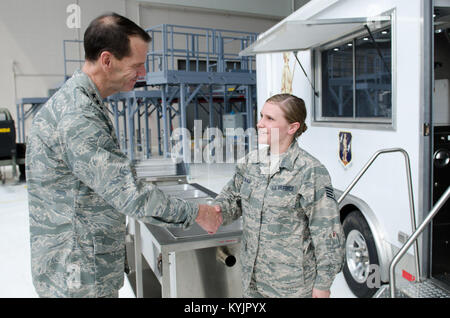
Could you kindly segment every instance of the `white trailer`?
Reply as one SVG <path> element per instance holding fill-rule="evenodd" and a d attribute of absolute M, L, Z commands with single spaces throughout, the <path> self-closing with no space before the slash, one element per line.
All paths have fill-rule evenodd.
<path fill-rule="evenodd" d="M 450 1 L 434 0 L 313 0 L 261 35 L 255 43 L 242 51 L 240 55 L 256 55 L 258 110 L 268 97 L 279 92 L 289 92 L 304 99 L 308 110 L 307 124 L 309 129 L 299 140 L 299 145 L 319 159 L 329 169 L 336 192 L 340 195 L 352 183 L 371 158 L 381 150 L 389 149 L 380 153 L 340 204 L 341 217 L 346 234 L 346 259 L 344 274 L 350 289 L 360 297 L 381 296 L 384 284 L 390 282 L 396 296 L 405 294 L 411 297 L 437 297 L 449 295 L 450 277 L 450 203 L 446 203 L 432 219 L 429 213 L 450 184 L 450 131 L 449 90 L 450 68 Z M 395 268 L 395 275 L 390 276 L 390 264 L 408 239 L 420 234 L 418 242 L 404 247 L 406 253 Z M 407 184 L 409 172 L 411 184 Z M 419 233 L 414 231 L 421 226 Z"/>

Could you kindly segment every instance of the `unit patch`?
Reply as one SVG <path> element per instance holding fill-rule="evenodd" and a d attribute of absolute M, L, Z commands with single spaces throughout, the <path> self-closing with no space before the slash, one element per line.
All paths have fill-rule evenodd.
<path fill-rule="evenodd" d="M 345 167 L 351 162 L 352 158 L 352 146 L 351 148 L 352 134 L 349 132 L 339 132 L 339 157 L 341 162 L 344 166 Z"/>

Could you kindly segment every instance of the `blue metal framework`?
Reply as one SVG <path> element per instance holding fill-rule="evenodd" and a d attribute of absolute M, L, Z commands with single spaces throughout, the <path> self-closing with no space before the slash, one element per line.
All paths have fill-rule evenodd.
<path fill-rule="evenodd" d="M 63 47 L 64 67 L 64 82 L 71 77 L 72 72 L 68 70 L 68 68 L 70 64 L 78 64 L 80 68 L 83 63 L 84 63 L 84 59 L 77 59 L 69 58 L 68 56 L 68 52 L 66 51 L 74 51 L 66 48 L 68 47 L 66 46 L 83 43 L 83 41 L 79 40 L 63 40 Z"/>
<path fill-rule="evenodd" d="M 151 114 L 156 112 L 158 129 L 159 131 L 161 106 L 159 101 L 162 93 L 158 90 L 144 91 L 132 90 L 134 91 L 118 93 L 108 97 L 107 101 L 110 106 L 114 119 L 115 130 L 122 150 L 129 156 L 131 160 L 135 160 L 135 153 L 134 149 L 137 147 L 143 149 L 146 158 L 151 158 L 149 119 Z M 136 129 L 139 133 L 141 130 L 141 118 L 144 118 L 144 133 L 145 143 L 142 142 L 142 137 L 138 132 L 137 139 L 134 138 Z M 122 133 L 120 130 L 120 121 L 122 121 Z M 159 153 L 162 152 L 159 142 Z"/>
<path fill-rule="evenodd" d="M 199 109 L 203 109 L 209 119 L 207 127 L 222 127 L 222 115 L 233 110 L 246 113 L 246 128 L 254 127 L 256 100 L 256 86 L 255 61 L 253 57 L 239 57 L 238 53 L 256 40 L 257 33 L 218 29 L 162 24 L 146 30 L 152 38 L 146 66 L 147 75 L 137 86 L 145 86 L 129 92 L 112 95 L 105 100 L 114 119 L 116 132 L 122 149 L 132 160 L 136 159 L 135 148 L 142 149 L 146 159 L 151 157 L 149 120 L 152 114 L 156 122 L 158 133 L 158 155 L 170 156 L 169 141 L 174 119 L 178 118 L 180 127 L 187 128 L 187 111 L 189 106 L 193 105 L 195 119 L 199 119 Z M 19 130 L 19 142 L 25 142 L 25 120 L 36 113 L 39 108 L 49 98 L 23 98 L 17 102 L 17 114 Z M 68 58 L 67 45 L 83 42 L 76 40 L 63 40 L 64 68 L 64 81 L 70 77 L 69 64 L 77 63 L 81 65 L 85 60 Z M 220 120 L 215 123 L 216 114 Z M 32 106 L 26 111 L 27 104 Z M 145 130 L 141 137 L 141 129 Z"/>
<path fill-rule="evenodd" d="M 179 117 L 181 127 L 187 128 L 187 109 L 190 103 L 195 103 L 195 118 L 198 116 L 198 101 L 208 101 L 209 107 L 207 111 L 209 118 L 208 127 L 214 127 L 214 112 L 221 114 L 231 111 L 233 105 L 230 101 L 245 102 L 246 128 L 254 127 L 256 84 L 255 61 L 253 57 L 240 57 L 238 53 L 257 39 L 257 33 L 228 30 L 175 25 L 163 24 L 145 30 L 152 36 L 151 48 L 148 53 L 147 66 L 147 74 L 145 80 L 147 85 L 159 87 L 161 94 L 161 113 L 165 132 L 170 131 L 168 117 L 171 121 L 171 116 L 167 113 L 172 108 L 174 101 L 179 105 L 176 113 Z M 164 134 L 163 138 L 164 152 L 165 157 L 169 156 L 169 134 Z M 222 115 L 217 126 L 222 127 Z M 178 98 L 174 99 L 174 93 Z"/>
<path fill-rule="evenodd" d="M 45 102 L 47 102 L 48 98 L 22 98 L 17 101 L 16 106 L 18 126 L 18 143 L 26 143 L 25 136 L 25 122 L 29 117 L 34 115 Z"/>

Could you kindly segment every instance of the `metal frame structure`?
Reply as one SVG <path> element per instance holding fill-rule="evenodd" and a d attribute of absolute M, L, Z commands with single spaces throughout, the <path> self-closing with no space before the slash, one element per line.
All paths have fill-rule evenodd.
<path fill-rule="evenodd" d="M 83 43 L 83 41 L 79 40 L 63 40 L 63 48 L 64 68 L 64 82 L 71 77 L 72 72 L 68 71 L 68 66 L 69 64 L 78 63 L 80 68 L 81 68 L 82 63 L 84 63 L 84 59 L 76 59 L 68 58 L 68 51 L 67 46 L 70 45 Z"/>
<path fill-rule="evenodd" d="M 151 158 L 150 139 L 149 118 L 152 113 L 156 111 L 158 118 L 157 122 L 159 127 L 160 111 L 161 113 L 159 100 L 161 97 L 160 91 L 155 90 L 149 91 L 140 91 L 134 90 L 132 91 L 119 93 L 108 97 L 107 101 L 110 106 L 114 119 L 114 127 L 122 150 L 129 156 L 131 160 L 135 160 L 135 154 L 134 150 L 136 146 L 144 149 L 145 158 Z M 138 139 L 134 138 L 136 126 L 139 131 L 141 131 L 141 118 L 144 118 L 145 146 L 142 140 L 140 134 L 137 134 Z M 120 129 L 120 121 L 122 121 L 122 133 Z M 121 110 L 119 105 L 122 105 Z"/>
<path fill-rule="evenodd" d="M 16 106 L 18 126 L 18 143 L 26 143 L 25 134 L 25 122 L 29 117 L 34 115 L 38 110 L 48 99 L 47 97 L 40 97 L 35 98 L 22 98 L 18 100 Z M 27 109 L 26 109 L 28 105 L 30 107 Z"/>
<path fill-rule="evenodd" d="M 194 117 L 198 119 L 198 107 L 201 106 L 209 116 L 208 127 L 222 127 L 222 116 L 219 117 L 219 123 L 214 123 L 214 113 L 223 114 L 230 111 L 233 107 L 233 102 L 245 103 L 245 110 L 240 107 L 235 107 L 246 114 L 246 128 L 254 126 L 254 118 L 256 85 L 255 62 L 254 57 L 240 57 L 238 53 L 256 40 L 257 34 L 248 32 L 163 24 L 146 30 L 152 38 L 151 47 L 148 53 L 147 64 L 147 74 L 145 80 L 147 85 L 158 87 L 161 93 L 161 100 L 160 114 L 163 121 L 164 132 L 170 131 L 172 126 L 172 110 L 179 119 L 179 127 L 187 129 L 187 110 L 190 104 L 194 104 Z M 166 132 L 161 139 L 159 128 L 158 133 L 158 140 L 162 139 L 164 156 L 169 157 L 169 141 L 170 135 Z M 208 110 L 203 106 L 203 102 L 208 103 Z M 173 104 L 178 104 L 176 110 Z"/>
<path fill-rule="evenodd" d="M 193 104 L 194 119 L 199 119 L 199 109 L 203 109 L 209 118 L 207 127 L 215 127 L 222 128 L 222 115 L 233 110 L 246 114 L 246 128 L 254 127 L 256 112 L 256 78 L 254 57 L 240 57 L 238 53 L 256 40 L 257 33 L 218 29 L 162 24 L 146 30 L 152 38 L 147 58 L 146 68 L 147 74 L 143 81 L 138 82 L 138 86 L 146 86 L 126 93 L 119 93 L 106 98 L 114 118 L 116 133 L 123 151 L 133 160 L 137 159 L 136 148 L 143 149 L 144 158 L 151 158 L 151 149 L 149 125 L 150 117 L 154 112 L 157 126 L 158 154 L 170 158 L 170 133 L 173 128 L 173 119 L 179 119 L 179 128 L 188 128 L 187 117 L 189 107 Z M 72 40 L 64 40 L 65 79 L 69 78 L 68 63 L 77 63 L 81 60 L 67 59 L 66 44 L 80 41 Z M 219 114 L 219 121 L 215 124 L 215 118 Z M 146 127 L 141 137 L 142 126 Z"/>

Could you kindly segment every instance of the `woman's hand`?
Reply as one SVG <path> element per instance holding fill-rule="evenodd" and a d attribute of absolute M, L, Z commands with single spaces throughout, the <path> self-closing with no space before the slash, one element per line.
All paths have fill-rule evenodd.
<path fill-rule="evenodd" d="M 329 290 L 325 291 L 313 288 L 312 294 L 312 298 L 329 298 L 330 296 L 330 292 Z"/>
<path fill-rule="evenodd" d="M 216 205 L 217 206 L 212 206 L 204 204 L 199 204 L 199 208 L 198 215 L 196 221 L 202 228 L 210 234 L 215 234 L 222 223 L 223 219 L 220 206 Z"/>

